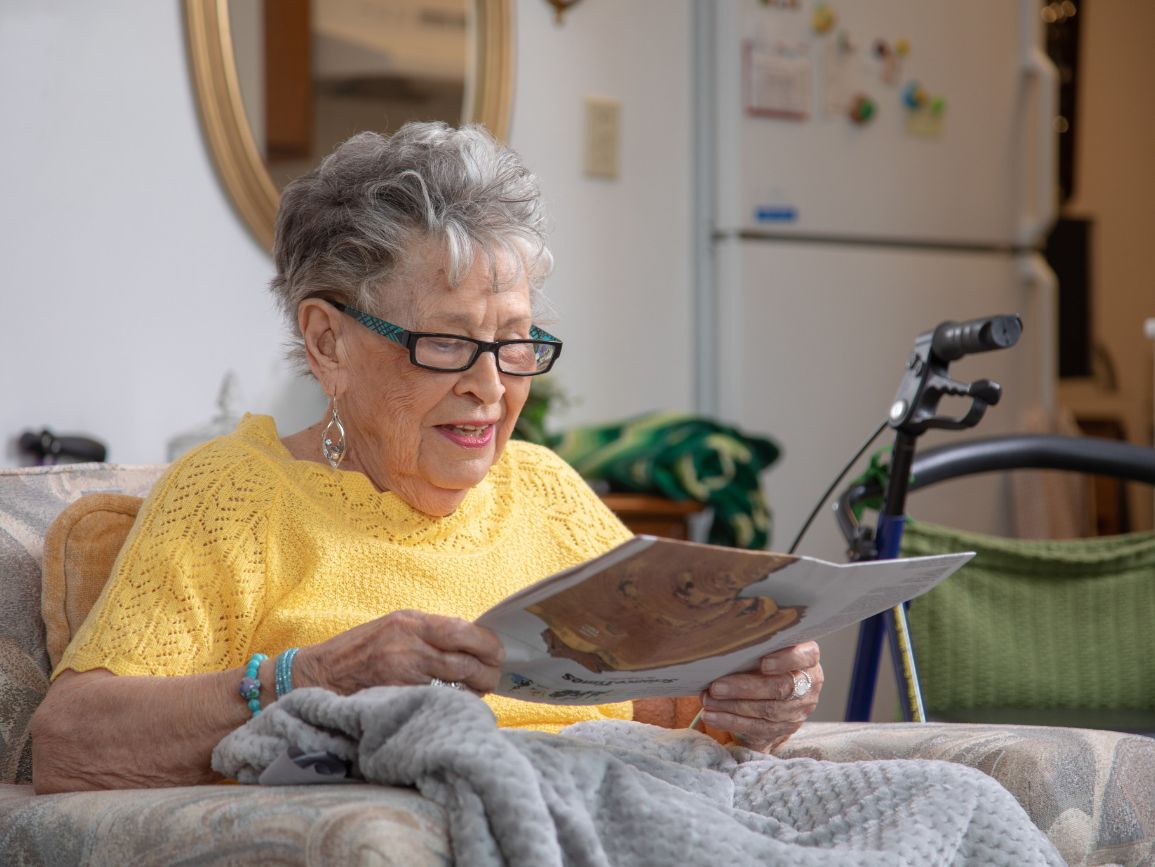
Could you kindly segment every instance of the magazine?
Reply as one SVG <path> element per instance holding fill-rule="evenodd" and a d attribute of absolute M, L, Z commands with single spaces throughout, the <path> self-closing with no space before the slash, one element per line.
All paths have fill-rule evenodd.
<path fill-rule="evenodd" d="M 694 695 L 723 675 L 755 669 L 761 656 L 788 646 L 827 635 L 925 593 L 972 558 L 973 552 L 892 560 L 836 564 L 809 557 L 733 548 L 640 535 L 589 561 L 549 577 L 505 599 L 475 621 L 497 633 L 507 650 L 497 694 L 532 701 L 559 704 L 599 704 L 644 698 Z"/>

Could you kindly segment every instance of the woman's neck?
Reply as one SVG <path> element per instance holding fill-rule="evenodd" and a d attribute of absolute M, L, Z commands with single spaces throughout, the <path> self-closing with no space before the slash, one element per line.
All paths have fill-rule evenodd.
<path fill-rule="evenodd" d="M 288 436 L 281 438 L 281 442 L 293 458 L 328 465 L 321 451 L 321 445 L 323 424 L 319 422 L 311 426 Z"/>

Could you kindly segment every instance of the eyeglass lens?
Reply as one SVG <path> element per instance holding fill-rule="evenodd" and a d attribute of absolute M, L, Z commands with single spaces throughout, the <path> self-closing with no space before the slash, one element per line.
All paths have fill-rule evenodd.
<path fill-rule="evenodd" d="M 478 345 L 470 341 L 450 337 L 434 336 L 421 336 L 414 342 L 414 357 L 419 364 L 433 368 L 451 371 L 463 369 L 471 364 L 479 350 Z M 503 372 L 524 375 L 542 372 L 550 367 L 555 354 L 555 347 L 547 343 L 536 341 L 523 341 L 504 344 L 497 349 L 498 365 Z"/>

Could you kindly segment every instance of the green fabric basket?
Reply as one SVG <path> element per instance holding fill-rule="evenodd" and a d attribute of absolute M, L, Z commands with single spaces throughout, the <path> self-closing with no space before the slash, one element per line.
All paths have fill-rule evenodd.
<path fill-rule="evenodd" d="M 973 721 L 1045 723 L 1155 732 L 1155 533 L 1139 533 L 1091 539 L 1053 541 L 1008 539 L 964 532 L 908 520 L 901 549 L 904 557 L 973 549 L 978 556 L 955 575 L 910 604 L 910 631 L 927 713 L 931 718 Z"/>

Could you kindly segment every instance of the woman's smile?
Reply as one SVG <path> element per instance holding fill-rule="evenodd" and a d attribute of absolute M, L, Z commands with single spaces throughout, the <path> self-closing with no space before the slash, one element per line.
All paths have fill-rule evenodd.
<path fill-rule="evenodd" d="M 449 424 L 437 425 L 436 429 L 448 439 L 457 445 L 466 448 L 479 448 L 489 445 L 493 439 L 495 428 L 494 424 Z"/>

